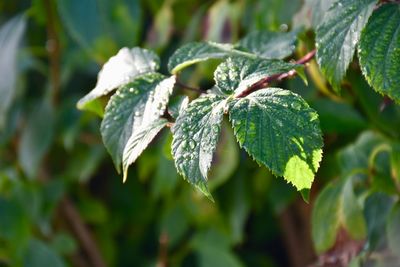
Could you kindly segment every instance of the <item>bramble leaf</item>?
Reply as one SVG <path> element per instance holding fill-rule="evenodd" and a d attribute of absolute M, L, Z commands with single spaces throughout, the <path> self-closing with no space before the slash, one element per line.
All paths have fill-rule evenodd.
<path fill-rule="evenodd" d="M 322 156 L 322 147 L 323 143 L 317 113 L 312 109 L 308 105 L 300 96 L 289 91 L 277 88 L 267 88 L 252 93 L 246 97 L 232 100 L 229 105 L 229 114 L 237 140 L 240 144 L 257 162 L 266 165 L 276 176 L 282 176 L 299 190 L 310 188 Z"/>
<path fill-rule="evenodd" d="M 167 125 L 168 121 L 162 118 L 159 118 L 154 120 L 149 123 L 144 123 L 144 125 L 140 127 L 135 131 L 131 135 L 127 142 L 123 152 L 123 160 L 122 164 L 123 168 L 123 181 L 125 181 L 127 177 L 128 172 L 128 168 L 131 164 L 135 162 L 136 160 L 158 133 Z"/>
<path fill-rule="evenodd" d="M 132 135 L 136 135 L 143 125 L 147 125 L 156 120 L 163 114 L 173 88 L 175 81 L 175 76 L 167 78 L 163 75 L 156 73 L 149 73 L 138 77 L 133 81 L 119 88 L 116 93 L 111 98 L 106 107 L 104 118 L 101 125 L 101 132 L 104 144 L 111 155 L 118 171 L 120 171 L 120 167 L 123 153 L 126 145 L 129 139 Z"/>
<path fill-rule="evenodd" d="M 276 32 L 261 31 L 257 32 L 254 32 L 248 35 L 244 39 L 240 40 L 236 47 L 244 48 L 249 52 L 256 54 L 258 56 L 269 59 L 282 59 L 289 56 L 294 52 L 297 39 L 298 31 L 286 32 Z"/>
<path fill-rule="evenodd" d="M 218 59 L 234 55 L 238 55 L 250 57 L 256 57 L 255 55 L 238 50 L 234 49 L 234 46 L 230 44 L 223 44 L 212 42 L 193 42 L 185 45 L 176 50 L 169 60 L 168 64 L 168 68 L 171 73 L 175 74 L 185 68 L 193 64 L 211 59 Z"/>
<path fill-rule="evenodd" d="M 142 74 L 156 71 L 159 67 L 159 59 L 157 55 L 148 50 L 137 47 L 130 49 L 124 47 L 117 54 L 109 59 L 104 65 L 98 75 L 98 80 L 95 88 L 80 100 L 77 105 L 79 109 L 93 110 L 91 109 L 95 104 L 95 100 L 100 97 L 106 95 L 116 88 L 132 81 L 136 77 Z"/>
<path fill-rule="evenodd" d="M 385 4 L 376 11 L 371 17 L 366 27 L 362 33 L 360 42 L 358 47 L 359 59 L 362 71 L 368 82 L 377 92 L 387 95 L 400 104 L 400 78 L 399 74 L 400 66 L 400 4 Z"/>
<path fill-rule="evenodd" d="M 216 83 L 216 89 L 224 94 L 229 95 L 235 92 L 238 93 L 246 89 L 263 78 L 277 74 L 283 73 L 297 68 L 298 69 L 302 67 L 302 65 L 293 64 L 278 60 L 260 59 L 254 59 L 242 57 L 236 57 L 232 58 L 229 58 L 218 66 L 214 73 L 214 79 Z"/>
<path fill-rule="evenodd" d="M 362 31 L 374 9 L 377 0 L 339 0 L 332 5 L 325 16 L 324 21 L 317 29 L 316 33 L 317 51 L 317 60 L 323 73 L 336 91 L 340 91 L 340 83 L 345 75 L 347 69 L 354 56 L 354 52 Z"/>
<path fill-rule="evenodd" d="M 217 142 L 219 137 L 224 110 L 225 103 L 224 98 L 213 95 L 208 95 L 199 98 L 190 103 L 186 109 L 181 112 L 177 119 L 175 124 L 172 129 L 173 134 L 172 151 L 176 167 L 179 173 L 192 184 L 208 197 L 212 199 L 211 195 L 206 184 L 208 171 L 211 165 L 213 154 L 216 148 Z"/>

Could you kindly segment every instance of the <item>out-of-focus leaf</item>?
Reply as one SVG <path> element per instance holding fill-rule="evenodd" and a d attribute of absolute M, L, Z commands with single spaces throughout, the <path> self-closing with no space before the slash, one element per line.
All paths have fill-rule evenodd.
<path fill-rule="evenodd" d="M 319 194 L 313 208 L 312 219 L 312 236 L 316 250 L 319 254 L 320 253 L 327 250 L 332 247 L 336 239 L 337 231 L 340 225 L 340 219 L 338 215 L 340 214 L 341 188 L 340 184 L 336 183 L 327 185 Z"/>
<path fill-rule="evenodd" d="M 189 227 L 189 223 L 187 217 L 183 208 L 179 205 L 174 205 L 165 212 L 161 217 L 160 230 L 161 233 L 167 234 L 170 245 L 173 247 L 180 241 L 185 233 Z"/>
<path fill-rule="evenodd" d="M 354 52 L 362 31 L 374 9 L 377 0 L 339 0 L 332 5 L 326 15 L 322 24 L 318 27 L 316 32 L 317 52 L 316 56 L 322 72 L 332 85 L 336 91 L 340 91 L 340 83 L 345 75 L 347 69 L 354 56 Z"/>
<path fill-rule="evenodd" d="M 310 188 L 322 157 L 322 147 L 323 143 L 317 113 L 312 109 L 308 105 L 300 96 L 289 91 L 277 88 L 267 88 L 265 89 L 256 91 L 245 97 L 232 100 L 229 105 L 229 116 L 232 123 L 235 134 L 240 145 L 259 163 L 264 165 L 272 171 L 276 176 L 282 176 L 299 190 Z"/>
<path fill-rule="evenodd" d="M 104 118 L 101 125 L 101 132 L 104 144 L 111 155 L 118 172 L 120 169 L 124 150 L 129 138 L 144 126 L 159 118 L 163 114 L 167 104 L 175 82 L 175 77 L 166 78 L 165 76 L 157 73 L 150 73 L 136 78 L 134 81 L 123 86 L 118 89 L 115 95 L 112 96 L 106 107 Z"/>
<path fill-rule="evenodd" d="M 387 95 L 398 103 L 400 103 L 400 91 L 399 87 L 400 81 L 399 73 L 400 65 L 400 6 L 396 3 L 381 6 L 372 16 L 361 36 L 361 40 L 358 47 L 358 52 L 362 71 L 368 82 L 378 93 Z"/>
<path fill-rule="evenodd" d="M 190 103 L 186 109 L 179 115 L 172 129 L 173 135 L 172 152 L 178 172 L 189 182 L 195 186 L 210 199 L 212 198 L 207 186 L 208 171 L 211 166 L 213 155 L 216 148 L 220 133 L 225 103 L 222 98 L 214 95 L 209 95 L 197 99 Z"/>
<path fill-rule="evenodd" d="M 293 64 L 278 60 L 259 59 L 255 59 L 240 57 L 235 57 L 233 58 L 229 58 L 218 66 L 214 73 L 214 78 L 216 85 L 216 89 L 225 95 L 229 95 L 235 92 L 236 95 L 240 93 L 263 78 L 295 69 L 301 69 L 300 65 Z"/>
<path fill-rule="evenodd" d="M 173 74 L 177 73 L 183 69 L 193 64 L 211 59 L 218 59 L 223 58 L 229 56 L 242 56 L 254 58 L 256 57 L 255 55 L 234 49 L 234 46 L 230 44 L 223 44 L 211 42 L 192 42 L 184 45 L 175 51 L 173 55 L 169 58 L 168 67 L 169 71 Z"/>
<path fill-rule="evenodd" d="M 214 3 L 210 8 L 207 14 L 207 22 L 205 30 L 206 30 L 204 39 L 208 41 L 218 42 L 225 43 L 232 42 L 233 35 L 236 30 L 237 18 L 235 10 L 235 3 L 232 3 L 226 0 L 219 0 Z"/>
<path fill-rule="evenodd" d="M 364 215 L 366 219 L 367 224 L 368 238 L 368 246 L 369 250 L 373 250 L 382 248 L 387 242 L 385 233 L 386 225 L 390 211 L 394 203 L 393 198 L 386 194 L 378 192 L 370 194 L 366 199 L 364 203 Z"/>
<path fill-rule="evenodd" d="M 387 237 L 389 246 L 392 251 L 395 255 L 400 255 L 400 204 L 398 203 L 394 205 L 389 215 L 387 225 Z"/>
<path fill-rule="evenodd" d="M 26 17 L 23 15 L 19 15 L 4 23 L 0 29 L 0 96 L 0 130 L 5 127 L 6 116 L 14 98 L 16 92 L 17 74 L 18 76 L 17 61 L 18 49 L 25 31 L 26 25 Z"/>
<path fill-rule="evenodd" d="M 117 54 L 109 59 L 104 65 L 98 76 L 98 80 L 95 88 L 80 100 L 77 105 L 79 109 L 87 109 L 99 113 L 98 108 L 98 104 L 94 101 L 100 97 L 108 94 L 116 88 L 132 81 L 136 77 L 142 74 L 156 71 L 159 67 L 159 57 L 152 52 L 148 50 L 136 47 L 131 49 L 124 47 Z"/>
<path fill-rule="evenodd" d="M 361 134 L 355 143 L 348 146 L 341 150 L 338 154 L 338 159 L 340 168 L 343 175 L 349 174 L 355 170 L 368 170 L 369 165 L 369 156 L 375 147 L 382 143 L 385 140 L 381 136 L 373 132 L 368 131 Z"/>
<path fill-rule="evenodd" d="M 312 218 L 312 236 L 316 250 L 320 253 L 329 249 L 334 245 L 338 231 L 341 225 L 348 232 L 353 239 L 357 240 L 361 240 L 365 238 L 367 231 L 366 222 L 360 205 L 357 198 L 354 193 L 353 184 L 353 177 L 350 176 L 345 179 L 337 182 L 328 184 L 318 196 L 313 209 Z"/>
<path fill-rule="evenodd" d="M 316 29 L 324 20 L 325 15 L 326 17 L 326 13 L 335 1 L 336 0 L 306 0 L 306 5 L 307 5 L 311 7 L 312 17 L 312 26 Z"/>
<path fill-rule="evenodd" d="M 353 133 L 361 130 L 367 127 L 367 122 L 356 109 L 349 105 L 344 103 L 335 102 L 331 100 L 321 98 L 314 101 L 309 104 L 318 112 L 321 124 L 321 128 L 324 133 Z"/>
<path fill-rule="evenodd" d="M 174 13 L 172 9 L 171 5 L 169 1 L 165 1 L 164 5 L 162 7 L 155 16 L 152 27 L 149 32 L 147 38 L 147 42 L 149 47 L 153 49 L 158 50 L 166 46 L 168 43 L 172 35 L 174 20 L 173 22 Z"/>
<path fill-rule="evenodd" d="M 0 198 L 0 229 L 2 229 L 0 232 L 0 238 L 8 240 L 14 245 L 22 246 L 28 241 L 29 235 L 29 219 L 22 208 L 14 201 Z"/>
<path fill-rule="evenodd" d="M 129 166 L 136 161 L 136 160 L 140 155 L 143 151 L 160 131 L 167 125 L 168 121 L 165 119 L 160 118 L 148 123 L 144 122 L 142 126 L 135 131 L 130 137 L 127 142 L 123 152 L 123 158 L 122 162 L 123 168 L 124 181 L 126 180 Z"/>
<path fill-rule="evenodd" d="M 250 52 L 255 54 L 261 57 L 269 59 L 282 59 L 287 57 L 293 53 L 295 49 L 295 44 L 297 40 L 298 31 L 286 32 L 273 32 L 264 31 L 260 32 L 254 32 L 248 35 L 244 39 L 240 40 L 237 46 L 245 49 Z"/>
<path fill-rule="evenodd" d="M 392 150 L 390 158 L 391 166 L 391 174 L 397 182 L 398 183 L 400 183 L 400 144 L 398 143 L 396 143 L 392 145 Z"/>
<path fill-rule="evenodd" d="M 35 104 L 34 109 L 28 117 L 26 125 L 22 134 L 18 150 L 18 155 L 20 164 L 26 175 L 30 178 L 34 178 L 38 171 L 42 159 L 51 145 L 53 139 L 54 125 L 54 111 L 51 105 L 47 99 L 43 101 Z"/>
<path fill-rule="evenodd" d="M 29 243 L 28 249 L 24 259 L 24 267 L 41 267 L 45 266 L 60 267 L 66 266 L 60 257 L 52 248 L 48 247 L 45 243 L 41 241 L 36 239 L 32 239 Z"/>
<path fill-rule="evenodd" d="M 71 254 L 77 250 L 78 246 L 75 240 L 70 234 L 63 232 L 61 232 L 56 235 L 51 242 L 51 247 L 60 254 L 67 255 Z"/>

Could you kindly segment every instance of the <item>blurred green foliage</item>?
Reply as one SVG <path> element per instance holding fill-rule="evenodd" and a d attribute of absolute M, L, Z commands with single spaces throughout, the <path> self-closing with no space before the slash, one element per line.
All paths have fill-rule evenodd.
<path fill-rule="evenodd" d="M 162 59 L 161 70 L 166 73 L 166 60 L 178 46 L 190 41 L 209 40 L 221 42 L 235 42 L 246 34 L 256 30 L 284 31 L 310 25 L 312 20 L 321 20 L 307 12 L 314 1 L 288 0 L 187 1 L 179 0 L 56 0 L 7 0 L 0 2 L 0 227 L 0 266 L 200 266 L 263 266 L 306 266 L 316 261 L 316 251 L 321 253 L 332 248 L 341 229 L 347 229 L 351 239 L 363 240 L 362 251 L 352 264 L 359 267 L 364 262 L 371 262 L 377 266 L 397 266 L 395 256 L 399 249 L 399 208 L 398 199 L 400 178 L 399 143 L 400 108 L 374 92 L 363 79 L 356 63 L 351 65 L 346 77 L 345 89 L 340 97 L 334 96 L 313 61 L 308 70 L 309 86 L 305 86 L 299 77 L 285 81 L 285 87 L 303 96 L 319 114 L 325 139 L 324 157 L 313 188 L 311 205 L 305 205 L 293 188 L 250 160 L 244 152 L 240 152 L 229 127 L 224 124 L 210 177 L 210 186 L 216 203 L 211 202 L 192 189 L 176 172 L 171 155 L 171 134 L 164 130 L 131 168 L 128 181 L 123 184 L 101 142 L 99 130 L 100 121 L 95 114 L 77 111 L 76 101 L 94 87 L 97 73 L 104 62 L 122 47 L 142 46 L 157 51 Z M 211 85 L 215 62 L 199 64 L 181 75 L 190 84 Z M 313 48 L 314 34 L 310 29 L 303 32 L 297 46 L 296 55 L 303 55 Z M 311 235 L 316 243 L 314 251 Z"/>

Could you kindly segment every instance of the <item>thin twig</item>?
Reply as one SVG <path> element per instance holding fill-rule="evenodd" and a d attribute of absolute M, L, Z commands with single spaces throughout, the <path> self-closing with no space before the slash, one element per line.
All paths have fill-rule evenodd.
<path fill-rule="evenodd" d="M 91 266 L 96 267 L 107 267 L 94 240 L 91 235 L 89 230 L 85 225 L 83 221 L 78 212 L 73 204 L 69 199 L 66 198 L 61 201 L 61 211 L 81 244 L 91 263 Z"/>
<path fill-rule="evenodd" d="M 204 93 L 203 92 L 202 90 L 198 88 L 192 87 L 181 82 L 178 78 L 177 76 L 176 80 L 176 84 L 182 88 L 185 89 L 196 92 L 200 93 Z"/>
<path fill-rule="evenodd" d="M 159 256 L 158 261 L 156 266 L 159 267 L 167 267 L 168 265 L 168 246 L 169 240 L 168 236 L 166 232 L 162 232 L 159 239 L 159 247 L 160 245 L 159 252 Z"/>
<path fill-rule="evenodd" d="M 266 87 L 266 86 L 272 82 L 277 81 L 281 81 L 281 80 L 295 76 L 298 72 L 294 69 L 287 72 L 268 76 L 260 80 L 251 86 L 235 95 L 236 98 L 241 98 L 246 96 L 253 92 Z M 304 65 L 313 59 L 316 53 L 316 50 L 314 49 L 303 57 L 294 63 Z"/>
<path fill-rule="evenodd" d="M 45 0 L 45 5 L 47 16 L 47 34 L 48 38 L 46 46 L 48 51 L 49 59 L 50 67 L 49 65 L 50 76 L 51 92 L 50 92 L 53 104 L 57 104 L 59 96 L 60 86 L 61 88 L 60 73 L 60 43 L 55 26 L 56 20 L 54 14 L 54 8 L 53 1 L 49 0 Z"/>

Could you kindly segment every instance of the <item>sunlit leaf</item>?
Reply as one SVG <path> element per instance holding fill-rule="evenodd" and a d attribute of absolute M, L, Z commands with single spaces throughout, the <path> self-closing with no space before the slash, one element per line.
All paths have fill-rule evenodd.
<path fill-rule="evenodd" d="M 223 116 L 225 101 L 220 97 L 209 95 L 197 99 L 190 103 L 186 109 L 181 112 L 172 129 L 173 135 L 172 152 L 178 172 L 187 180 L 196 187 L 208 197 L 212 198 L 210 194 L 206 183 L 214 152 L 215 151 L 221 128 L 221 123 Z"/>
<path fill-rule="evenodd" d="M 387 95 L 397 102 L 400 102 L 400 78 L 399 74 L 400 66 L 400 5 L 396 3 L 383 5 L 373 14 L 361 36 L 361 40 L 358 49 L 360 63 L 362 71 L 368 82 L 378 93 Z"/>
<path fill-rule="evenodd" d="M 223 58 L 229 56 L 238 55 L 250 57 L 257 57 L 249 53 L 244 52 L 234 49 L 234 46 L 230 44 L 223 44 L 211 42 L 193 42 L 185 45 L 176 50 L 169 60 L 168 64 L 168 68 L 171 73 L 174 74 L 189 66 L 193 64 L 211 59 L 218 59 Z"/>
<path fill-rule="evenodd" d="M 104 144 L 112 157 L 117 170 L 120 170 L 120 166 L 122 161 L 123 152 L 130 137 L 138 131 L 144 124 L 148 124 L 157 119 L 163 114 L 175 82 L 175 76 L 169 78 L 157 73 L 150 73 L 137 78 L 133 81 L 121 87 L 117 90 L 116 94 L 112 96 L 106 108 L 104 118 L 101 125 L 101 132 Z"/>
<path fill-rule="evenodd" d="M 239 143 L 257 162 L 266 166 L 277 176 L 282 176 L 299 190 L 310 188 L 322 157 L 322 147 L 323 143 L 317 113 L 312 109 L 308 105 L 301 97 L 289 91 L 277 88 L 267 88 L 252 93 L 246 97 L 232 100 L 229 106 L 229 114 L 235 134 Z"/>
<path fill-rule="evenodd" d="M 159 67 L 159 58 L 152 51 L 136 47 L 131 49 L 123 48 L 114 56 L 109 59 L 104 65 L 98 76 L 96 87 L 80 100 L 77 105 L 79 109 L 90 109 L 95 104 L 94 100 L 109 93 L 118 87 L 131 82 L 136 77 L 142 74 L 156 71 Z"/>
<path fill-rule="evenodd" d="M 317 52 L 317 60 L 322 72 L 337 92 L 340 90 L 340 83 L 345 75 L 348 67 L 353 58 L 355 49 L 358 42 L 362 31 L 372 13 L 377 0 L 339 0 L 333 4 L 325 16 L 322 24 L 318 27 L 316 32 Z"/>
<path fill-rule="evenodd" d="M 218 66 L 214 73 L 214 78 L 216 85 L 216 89 L 227 95 L 234 93 L 238 94 L 263 78 L 282 73 L 295 69 L 300 69 L 302 65 L 298 65 L 278 60 L 259 59 L 254 59 L 243 57 L 235 57 L 233 58 L 229 58 L 224 62 Z"/>
<path fill-rule="evenodd" d="M 125 181 L 127 177 L 128 169 L 129 165 L 135 162 L 136 160 L 148 145 L 154 138 L 158 133 L 160 131 L 167 125 L 168 121 L 160 118 L 149 122 L 150 123 L 143 122 L 143 125 L 136 129 L 130 137 L 127 142 L 123 152 L 123 162 L 122 160 L 124 178 L 122 179 Z"/>

